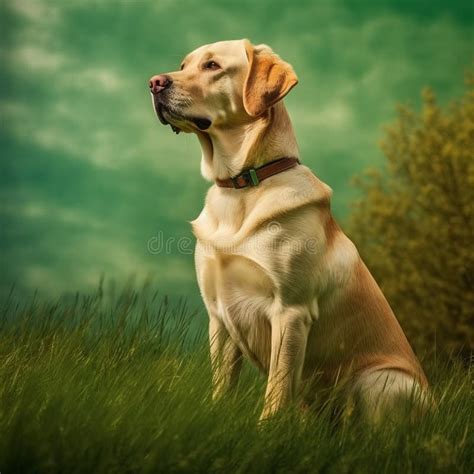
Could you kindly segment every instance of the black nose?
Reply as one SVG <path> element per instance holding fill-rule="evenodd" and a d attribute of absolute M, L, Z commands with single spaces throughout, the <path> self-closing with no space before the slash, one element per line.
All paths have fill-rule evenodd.
<path fill-rule="evenodd" d="M 149 84 L 150 90 L 153 94 L 157 94 L 161 92 L 165 89 L 171 86 L 172 82 L 171 78 L 169 76 L 163 75 L 156 75 L 150 78 Z"/>

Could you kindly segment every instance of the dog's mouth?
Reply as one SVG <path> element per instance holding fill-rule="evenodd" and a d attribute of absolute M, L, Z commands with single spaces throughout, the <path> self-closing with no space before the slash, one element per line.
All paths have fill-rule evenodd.
<path fill-rule="evenodd" d="M 199 130 L 203 131 L 208 129 L 211 125 L 212 121 L 206 118 L 202 117 L 188 117 L 177 112 L 172 109 L 158 100 L 154 99 L 154 108 L 158 118 L 163 125 L 170 125 L 174 133 L 178 134 L 182 131 L 181 127 L 172 122 L 189 122 L 195 125 Z"/>
<path fill-rule="evenodd" d="M 165 114 L 171 117 L 172 113 L 172 112 L 159 102 L 157 104 L 155 101 L 155 110 L 158 117 L 158 118 L 163 125 L 170 125 L 174 133 L 179 134 L 182 130 L 178 127 L 175 125 L 171 123 L 166 119 Z M 179 120 L 179 117 L 175 117 L 178 118 Z"/>

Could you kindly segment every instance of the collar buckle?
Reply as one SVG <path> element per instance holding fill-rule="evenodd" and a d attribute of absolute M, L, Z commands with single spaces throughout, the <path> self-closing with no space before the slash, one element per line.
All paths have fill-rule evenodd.
<path fill-rule="evenodd" d="M 235 177 L 231 178 L 234 188 L 239 189 L 249 186 L 257 186 L 260 182 L 257 174 L 255 169 L 252 168 L 244 171 L 240 174 Z"/>

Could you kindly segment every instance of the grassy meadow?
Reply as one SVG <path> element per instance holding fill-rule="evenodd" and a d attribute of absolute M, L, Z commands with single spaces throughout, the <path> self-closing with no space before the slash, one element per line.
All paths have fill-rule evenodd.
<path fill-rule="evenodd" d="M 291 407 L 264 425 L 257 425 L 265 379 L 249 366 L 245 367 L 236 392 L 215 404 L 210 399 L 210 367 L 204 316 L 187 307 L 184 301 L 171 301 L 147 287 L 138 291 L 129 288 L 118 292 L 100 290 L 93 296 L 78 296 L 54 302 L 45 302 L 35 298 L 27 303 L 18 302 L 13 293 L 3 305 L 0 323 L 0 473 L 136 473 L 140 472 L 253 473 L 373 473 L 471 473 L 474 465 L 472 426 L 474 399 L 472 395 L 472 368 L 434 358 L 423 361 L 438 404 L 437 410 L 417 423 L 387 424 L 374 428 L 355 420 L 343 425 L 333 422 L 331 400 L 303 417 L 298 407 Z"/>

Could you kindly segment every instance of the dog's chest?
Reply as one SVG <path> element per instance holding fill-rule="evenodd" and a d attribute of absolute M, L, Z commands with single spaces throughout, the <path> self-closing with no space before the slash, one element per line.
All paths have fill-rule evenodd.
<path fill-rule="evenodd" d="M 218 288 L 218 292 L 225 301 L 226 306 L 232 305 L 243 293 L 248 298 L 253 296 L 258 297 L 268 296 L 275 283 L 272 266 L 270 260 L 272 243 L 275 237 L 265 225 L 258 229 L 249 229 L 248 221 L 241 207 L 231 202 L 224 206 L 215 206 L 212 210 L 212 217 L 208 215 L 209 210 L 205 209 L 193 227 L 199 227 L 199 232 L 195 232 L 204 258 L 197 262 L 198 266 L 205 267 L 205 271 L 212 273 L 212 279 Z"/>
<path fill-rule="evenodd" d="M 269 215 L 267 202 L 261 209 L 254 207 L 247 201 L 233 198 L 213 200 L 211 205 L 207 205 L 199 217 L 193 223 L 193 229 L 198 241 L 199 255 L 196 259 L 198 277 L 203 295 L 212 291 L 224 307 L 236 312 L 251 308 L 268 312 L 275 301 L 281 303 L 283 297 L 297 297 L 302 302 L 307 299 L 306 293 L 311 293 L 312 282 L 316 281 L 314 260 L 324 245 L 324 238 L 315 209 L 308 208 L 287 213 L 283 216 L 278 214 Z M 316 238 L 318 242 L 317 248 L 312 248 Z M 294 295 L 297 290 L 302 295 Z M 297 281 L 299 277 L 305 281 Z"/>

